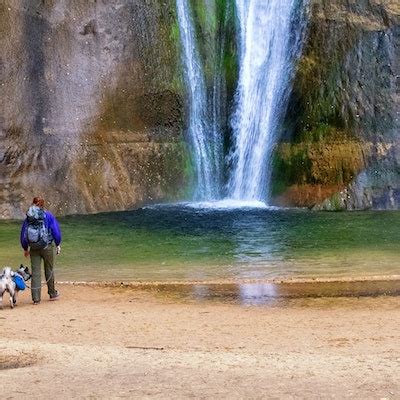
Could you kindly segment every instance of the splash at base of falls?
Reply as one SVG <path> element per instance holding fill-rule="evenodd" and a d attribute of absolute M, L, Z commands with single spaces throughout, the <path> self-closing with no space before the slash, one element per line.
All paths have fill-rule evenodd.
<path fill-rule="evenodd" d="M 235 210 L 239 211 L 254 210 L 281 210 L 282 208 L 277 207 L 273 206 L 269 206 L 265 203 L 260 201 L 246 201 L 231 199 L 225 199 L 221 200 L 210 201 L 188 202 L 166 203 L 155 204 L 143 207 L 145 209 L 151 209 L 171 207 L 172 208 L 180 207 L 183 208 L 196 210 L 225 211 Z"/>
<path fill-rule="evenodd" d="M 196 209 L 204 209 L 221 210 L 254 209 L 274 209 L 274 207 L 267 206 L 264 202 L 258 201 L 244 201 L 232 199 L 222 199 L 224 200 L 212 201 L 197 202 L 189 203 L 183 203 L 184 206 Z"/>

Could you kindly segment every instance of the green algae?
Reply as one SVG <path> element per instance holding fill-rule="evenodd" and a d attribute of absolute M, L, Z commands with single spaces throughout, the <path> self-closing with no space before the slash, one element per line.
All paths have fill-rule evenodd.
<path fill-rule="evenodd" d="M 365 166 L 365 159 L 368 155 L 370 151 L 370 145 L 347 139 L 349 140 L 331 141 L 312 141 L 297 143 L 280 143 L 274 152 L 273 163 L 272 196 L 278 196 L 285 192 L 286 189 L 294 185 L 304 184 L 338 188 L 343 187 L 350 183 Z"/>

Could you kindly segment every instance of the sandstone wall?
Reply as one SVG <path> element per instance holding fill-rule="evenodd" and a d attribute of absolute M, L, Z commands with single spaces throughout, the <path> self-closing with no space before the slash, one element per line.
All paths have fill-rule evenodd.
<path fill-rule="evenodd" d="M 385 209 L 400 209 L 400 88 L 400 2 L 393 0 L 312 0 L 308 37 L 295 80 L 281 144 L 277 148 L 275 160 L 274 194 L 276 204 L 315 207 L 319 209 L 362 209 L 366 208 Z"/>
<path fill-rule="evenodd" d="M 41 194 L 48 200 L 50 208 L 59 214 L 95 212 L 105 210 L 125 209 L 143 203 L 182 196 L 181 188 L 186 186 L 188 162 L 186 149 L 182 139 L 183 110 L 182 87 L 177 41 L 174 35 L 175 14 L 174 3 L 154 0 L 4 0 L 0 4 L 0 133 L 0 216 L 6 218 L 22 216 L 33 195 Z"/>

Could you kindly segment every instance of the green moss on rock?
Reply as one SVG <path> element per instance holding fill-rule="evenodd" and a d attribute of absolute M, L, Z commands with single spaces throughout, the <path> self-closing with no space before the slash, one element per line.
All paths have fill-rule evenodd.
<path fill-rule="evenodd" d="M 272 191 L 272 197 L 282 196 L 289 188 L 298 185 L 314 185 L 328 188 L 335 187 L 336 189 L 344 187 L 351 182 L 366 165 L 366 160 L 371 150 L 370 144 L 362 144 L 355 141 L 350 140 L 345 141 L 290 143 L 281 143 L 277 148 L 274 155 L 273 166 L 274 171 Z"/>
<path fill-rule="evenodd" d="M 371 174 L 365 175 L 361 184 L 353 185 L 358 175 L 363 171 L 385 161 L 385 166 L 393 170 L 398 163 L 395 151 L 387 153 L 384 160 L 379 154 L 379 147 L 392 143 L 399 126 L 396 118 L 395 73 L 397 62 L 395 47 L 398 34 L 398 10 L 392 6 L 392 2 L 371 1 L 313 0 L 311 4 L 311 16 L 307 39 L 297 67 L 287 113 L 283 126 L 284 134 L 274 156 L 273 196 L 288 205 L 311 205 L 329 199 L 329 209 L 340 209 L 352 203 L 351 199 L 339 201 L 341 190 L 350 185 L 356 188 L 347 195 L 363 198 L 362 190 L 370 184 Z M 357 208 L 362 201 L 356 200 Z"/>

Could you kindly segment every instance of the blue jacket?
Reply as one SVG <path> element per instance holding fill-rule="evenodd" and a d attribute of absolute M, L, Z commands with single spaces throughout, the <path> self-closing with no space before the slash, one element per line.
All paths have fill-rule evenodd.
<path fill-rule="evenodd" d="M 44 223 L 49 232 L 50 236 L 57 246 L 60 245 L 62 238 L 61 231 L 57 219 L 53 216 L 51 212 L 45 210 L 45 216 Z M 20 241 L 21 245 L 24 250 L 28 250 L 29 244 L 27 238 L 27 232 L 26 234 L 28 222 L 26 218 L 22 226 L 20 236 Z"/>

